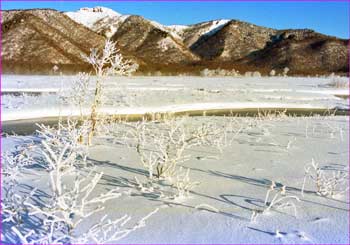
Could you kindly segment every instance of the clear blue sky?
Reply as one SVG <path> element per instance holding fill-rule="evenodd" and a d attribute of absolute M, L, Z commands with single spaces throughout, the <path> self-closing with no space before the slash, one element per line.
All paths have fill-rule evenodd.
<path fill-rule="evenodd" d="M 237 19 L 268 27 L 280 29 L 291 28 L 310 28 L 322 33 L 343 38 L 349 38 L 349 2 L 174 2 L 113 2 L 95 1 L 85 2 L 81 1 L 77 2 L 65 1 L 43 2 L 18 2 L 2 1 L 2 9 L 35 8 L 51 8 L 63 11 L 74 11 L 82 7 L 104 6 L 111 8 L 120 13 L 125 14 L 135 14 L 140 15 L 167 25 L 174 24 L 191 24 L 209 20 L 222 18 L 229 19 Z"/>

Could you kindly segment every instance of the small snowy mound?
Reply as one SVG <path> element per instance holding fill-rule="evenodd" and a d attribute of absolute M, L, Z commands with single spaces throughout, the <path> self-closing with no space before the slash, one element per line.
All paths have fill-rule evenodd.
<path fill-rule="evenodd" d="M 85 7 L 80 9 L 76 12 L 66 12 L 65 14 L 75 21 L 89 28 L 93 28 L 95 23 L 105 18 L 112 18 L 119 17 L 122 15 L 121 14 L 111 9 L 103 7 L 99 7 L 89 8 Z"/>

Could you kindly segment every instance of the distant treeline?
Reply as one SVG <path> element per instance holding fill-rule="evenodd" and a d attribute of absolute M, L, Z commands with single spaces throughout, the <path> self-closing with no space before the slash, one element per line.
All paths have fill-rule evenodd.
<path fill-rule="evenodd" d="M 234 64 L 231 62 L 195 62 L 197 63 L 175 64 L 169 64 L 165 65 L 155 64 L 141 64 L 135 75 L 164 76 L 189 75 L 198 76 L 203 76 L 203 72 L 207 69 L 212 70 L 216 70 L 218 75 L 222 74 L 228 76 L 244 75 L 248 72 L 258 72 L 263 76 L 269 76 L 272 69 L 275 70 L 276 74 L 282 74 L 285 67 L 275 67 L 270 69 L 264 68 L 256 68 L 258 67 L 239 64 Z M 79 72 L 91 72 L 91 67 L 87 64 L 81 64 L 77 65 L 67 64 L 52 64 L 44 63 L 46 64 L 21 63 L 17 63 L 2 61 L 2 74 L 26 74 L 49 75 L 58 75 L 62 74 L 69 75 L 73 75 Z M 328 75 L 333 72 L 313 69 L 306 70 L 301 70 L 290 68 L 288 75 L 291 76 L 309 76 Z M 336 75 L 349 76 L 349 71 L 344 70 L 334 72 Z"/>

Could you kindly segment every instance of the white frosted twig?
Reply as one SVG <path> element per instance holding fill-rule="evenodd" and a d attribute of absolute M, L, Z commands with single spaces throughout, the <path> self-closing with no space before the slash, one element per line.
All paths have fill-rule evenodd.
<path fill-rule="evenodd" d="M 220 211 L 220 210 L 208 204 L 203 203 L 203 204 L 196 205 L 195 208 L 197 209 L 210 210 L 216 213 L 219 213 Z"/>
<path fill-rule="evenodd" d="M 275 190 L 276 185 L 274 181 L 272 181 L 272 182 L 269 189 L 268 190 L 266 194 L 264 204 L 266 205 L 267 204 L 270 193 L 270 192 Z"/>
<path fill-rule="evenodd" d="M 104 244 L 118 241 L 128 235 L 132 232 L 145 226 L 148 219 L 159 211 L 159 207 L 145 216 L 131 228 L 124 228 L 124 226 L 131 220 L 131 216 L 125 215 L 117 219 L 112 221 L 110 220 L 106 220 L 107 216 L 101 218 L 100 222 L 90 228 L 87 232 L 83 234 L 78 237 L 72 239 L 73 243 L 77 243 L 80 244 L 85 243 L 89 243 L 93 242 L 97 244 Z"/>
<path fill-rule="evenodd" d="M 174 185 L 176 187 L 177 191 L 176 198 L 180 198 L 187 197 L 189 196 L 189 192 L 196 186 L 199 185 L 199 182 L 194 182 L 190 180 L 190 175 L 189 177 L 190 169 L 187 169 L 184 174 L 182 167 L 181 166 L 179 172 L 176 176 L 176 179 Z"/>
<path fill-rule="evenodd" d="M 29 237 L 35 232 L 32 230 L 25 235 L 21 235 L 23 234 L 14 226 L 11 227 L 11 228 L 14 233 L 18 236 L 23 244 L 29 244 L 28 240 L 26 239 Z"/>
<path fill-rule="evenodd" d="M 301 202 L 300 201 L 299 197 L 292 195 L 287 195 L 286 192 L 286 186 L 283 186 L 278 190 L 275 189 L 276 186 L 274 181 L 273 181 L 267 193 L 265 198 L 265 202 L 264 202 L 267 207 L 261 213 L 265 213 L 274 208 L 275 209 L 282 209 L 286 207 L 292 206 L 294 209 L 294 213 L 295 217 L 297 217 L 297 213 L 296 206 L 291 200 L 295 200 L 299 202 Z M 275 191 L 275 194 L 271 200 L 272 201 L 268 201 L 269 199 L 270 193 L 272 192 Z"/>

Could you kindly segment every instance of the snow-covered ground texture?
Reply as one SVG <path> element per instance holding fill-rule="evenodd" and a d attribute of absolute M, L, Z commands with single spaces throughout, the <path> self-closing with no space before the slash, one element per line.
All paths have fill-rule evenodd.
<path fill-rule="evenodd" d="M 230 141 L 219 148 L 208 145 L 195 146 L 185 151 L 186 159 L 178 162 L 177 171 L 184 173 L 188 168 L 190 180 L 176 175 L 171 178 L 154 179 L 150 182 L 148 170 L 142 164 L 139 155 L 123 135 L 125 125 L 111 125 L 95 138 L 93 144 L 89 149 L 87 164 L 96 173 L 104 173 L 87 200 L 115 190 L 121 195 L 99 204 L 104 210 L 95 213 L 76 225 L 70 233 L 79 239 L 94 225 L 99 223 L 102 217 L 107 216 L 101 224 L 108 225 L 107 220 L 118 219 L 125 216 L 128 222 L 124 225 L 119 225 L 105 232 L 125 232 L 126 236 L 117 241 L 108 241 L 115 243 L 208 243 L 230 243 L 345 244 L 349 244 L 349 199 L 348 188 L 349 126 L 349 119 L 343 116 L 297 117 L 288 117 L 281 115 L 256 118 L 244 117 L 237 118 L 209 117 L 200 117 L 186 118 L 185 121 L 194 128 L 208 123 L 226 128 L 225 140 Z M 16 179 L 16 196 L 24 196 L 35 190 L 28 202 L 41 208 L 52 194 L 49 175 L 44 167 L 25 163 L 26 167 Z M 27 242 L 45 229 L 41 224 L 42 214 L 32 211 L 32 215 L 23 217 L 19 223 L 8 221 L 3 224 L 2 243 L 20 243 L 18 234 L 27 235 Z M 334 173 L 346 176 L 333 194 L 323 196 L 317 192 L 317 184 L 307 178 L 303 189 L 305 170 L 311 163 L 318 164 L 319 170 L 330 179 Z M 2 139 L 2 153 L 20 151 L 20 146 L 33 145 L 25 149 L 30 151 L 42 139 L 37 136 L 9 136 Z M 77 171 L 82 171 L 85 176 L 88 171 L 80 165 L 65 178 L 64 190 L 71 188 Z M 164 122 L 152 123 L 152 135 L 162 131 Z M 180 194 L 181 184 L 193 183 L 189 190 L 189 195 Z M 79 243 L 97 243 L 92 235 L 84 237 Z M 127 232 L 138 224 L 141 219 L 152 214 L 144 223 L 129 233 Z M 77 210 L 69 212 L 69 219 L 79 217 Z M 148 145 L 143 149 L 146 154 L 152 152 L 154 145 Z M 270 204 L 282 197 L 285 199 L 269 208 Z M 21 153 L 23 162 L 29 152 Z M 47 212 L 52 209 L 46 207 L 38 209 Z M 127 127 L 137 126 L 137 123 L 128 123 Z M 76 205 L 77 200 L 73 199 L 72 206 Z M 90 183 L 90 176 L 85 184 Z M 58 209 L 57 213 L 66 212 Z M 69 154 L 62 159 L 70 158 Z M 102 242 L 102 234 L 98 233 Z"/>
<path fill-rule="evenodd" d="M 218 77 L 212 78 L 190 77 L 118 77 L 109 79 L 105 82 L 104 111 L 113 114 L 133 114 L 149 112 L 166 111 L 196 110 L 200 109 L 207 110 L 213 109 L 262 108 L 304 108 L 349 109 L 348 90 L 348 78 L 298 78 L 286 77 L 264 78 L 238 78 Z M 42 117 L 54 117 L 79 114 L 79 109 L 67 103 L 67 98 L 72 95 L 71 89 L 74 76 L 34 76 L 2 75 L 2 121 L 7 121 L 25 119 L 34 119 Z M 85 110 L 88 114 L 90 102 L 93 97 L 93 90 L 94 82 L 92 78 L 89 93 L 86 99 Z"/>

